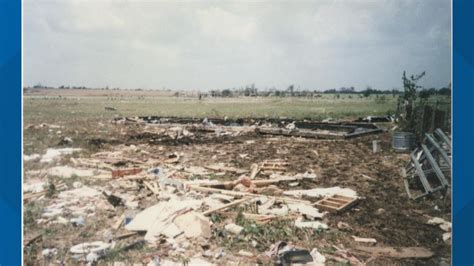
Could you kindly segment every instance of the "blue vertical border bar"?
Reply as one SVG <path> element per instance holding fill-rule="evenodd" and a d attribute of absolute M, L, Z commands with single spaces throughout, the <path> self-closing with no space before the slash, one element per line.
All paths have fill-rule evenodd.
<path fill-rule="evenodd" d="M 453 204 L 452 212 L 453 218 L 453 240 L 452 244 L 453 254 L 453 265 L 474 265 L 474 154 L 474 50 L 474 0 L 453 0 L 453 121 L 453 194 L 452 192 Z"/>
<path fill-rule="evenodd" d="M 0 0 L 0 88 L 1 92 L 0 99 L 0 238 L 0 265 L 21 265 L 22 251 L 22 233 L 21 170 L 22 102 L 22 70 L 21 66 L 22 55 L 21 0 Z"/>

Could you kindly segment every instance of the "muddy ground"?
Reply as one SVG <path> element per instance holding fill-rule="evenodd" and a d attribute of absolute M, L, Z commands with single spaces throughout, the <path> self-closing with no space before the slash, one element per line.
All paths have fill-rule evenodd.
<path fill-rule="evenodd" d="M 313 172 L 317 175 L 316 179 L 302 182 L 296 187 L 290 187 L 286 184 L 279 185 L 281 189 L 304 189 L 335 186 L 351 188 L 362 198 L 357 205 L 339 214 L 328 214 L 323 219 L 330 228 L 324 231 L 294 228 L 291 220 L 276 220 L 256 229 L 255 233 L 248 229 L 240 240 L 221 233 L 222 226 L 226 221 L 225 217 L 213 216 L 213 235 L 208 242 L 195 241 L 186 253 L 178 254 L 166 246 L 150 247 L 138 241 L 143 238 L 140 234 L 121 240 L 122 247 L 128 243 L 135 244 L 121 249 L 115 249 L 100 260 L 99 265 L 115 262 L 134 263 L 145 263 L 149 257 L 158 256 L 180 262 L 186 261 L 186 257 L 210 250 L 223 249 L 225 255 L 218 258 L 212 257 L 205 260 L 223 265 L 233 262 L 269 263 L 262 255 L 275 241 L 285 241 L 309 250 L 316 247 L 320 253 L 327 256 L 326 264 L 340 263 L 330 259 L 332 255 L 337 257 L 336 249 L 343 249 L 363 263 L 374 265 L 429 265 L 450 264 L 450 244 L 443 241 L 442 236 L 444 232 L 436 225 L 425 224 L 430 217 L 440 217 L 450 221 L 450 199 L 437 194 L 417 201 L 408 200 L 399 170 L 408 163 L 409 155 L 394 152 L 390 146 L 391 134 L 387 132 L 345 140 L 310 139 L 278 136 L 264 136 L 254 133 L 243 134 L 238 136 L 216 136 L 212 133 L 196 132 L 193 136 L 173 139 L 152 134 L 144 134 L 142 128 L 135 125 L 112 125 L 120 128 L 120 133 L 113 136 L 109 133 L 92 137 L 79 133 L 72 144 L 65 144 L 58 141 L 53 147 L 74 146 L 80 143 L 84 149 L 81 153 L 65 156 L 55 165 L 69 165 L 73 157 L 86 158 L 97 152 L 109 151 L 122 147 L 138 147 L 142 152 L 136 155 L 138 159 L 146 159 L 146 154 L 160 161 L 171 153 L 181 154 L 179 165 L 205 166 L 216 162 L 239 168 L 249 169 L 252 164 L 272 159 L 282 159 L 288 163 L 286 174 Z M 93 217 L 88 217 L 84 226 L 76 227 L 69 224 L 37 223 L 45 206 L 58 195 L 54 190 L 44 197 L 24 204 L 24 240 L 39 234 L 43 236 L 25 247 L 24 260 L 26 265 L 41 265 L 48 262 L 54 264 L 80 264 L 68 254 L 69 248 L 74 244 L 103 238 L 103 231 L 110 227 L 123 211 L 123 207 L 114 210 L 100 211 Z M 360 237 L 376 238 L 376 246 L 399 247 L 424 247 L 434 252 L 434 256 L 427 259 L 401 259 L 373 257 L 354 248 L 361 245 L 352 239 L 353 235 Z M 88 185 L 107 187 L 107 180 L 74 178 L 64 181 L 69 188 L 75 180 Z M 27 170 L 36 170 L 52 166 L 34 162 L 25 162 L 25 182 L 38 176 L 30 175 Z M 147 195 L 140 199 L 140 210 L 159 201 L 147 192 L 140 190 Z M 57 255 L 47 258 L 41 254 L 45 248 L 58 248 Z M 374 154 L 372 148 L 372 140 L 381 140 L 382 152 Z M 238 255 L 238 250 L 250 250 L 256 255 L 250 258 Z M 239 175 L 228 175 L 211 178 L 229 180 L 237 179 Z M 346 223 L 350 228 L 338 228 L 338 222 Z M 25 130 L 35 131 L 48 130 L 34 127 Z M 43 176 L 39 178 L 47 178 L 57 181 L 58 177 Z M 126 230 L 122 228 L 117 234 L 126 234 Z M 249 221 L 239 221 L 245 227 Z M 26 132 L 26 136 L 34 136 L 31 132 Z"/>

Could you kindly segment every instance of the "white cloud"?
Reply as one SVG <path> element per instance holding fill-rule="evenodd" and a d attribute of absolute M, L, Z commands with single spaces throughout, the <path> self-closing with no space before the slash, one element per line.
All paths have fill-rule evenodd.
<path fill-rule="evenodd" d="M 254 83 L 259 87 L 285 87 L 292 83 L 304 88 L 329 88 L 352 85 L 362 90 L 368 83 L 376 88 L 387 89 L 399 86 L 402 71 L 416 72 L 427 71 L 426 86 L 445 86 L 450 80 L 450 0 L 444 0 L 395 0 L 373 1 L 353 0 L 349 1 L 275 2 L 192 1 L 188 2 L 158 1 L 94 1 L 60 0 L 52 1 L 26 0 L 24 8 L 24 43 L 25 85 L 32 85 L 38 82 L 55 86 L 70 85 L 159 88 L 164 87 L 194 89 L 228 88 Z"/>

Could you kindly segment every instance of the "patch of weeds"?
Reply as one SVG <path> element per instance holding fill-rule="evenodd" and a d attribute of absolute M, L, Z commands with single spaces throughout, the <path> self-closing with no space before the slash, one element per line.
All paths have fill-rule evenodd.
<path fill-rule="evenodd" d="M 51 228 L 44 228 L 42 236 L 46 238 L 52 236 L 56 233 L 56 230 L 54 230 Z"/>
<path fill-rule="evenodd" d="M 91 237 L 94 236 L 94 231 L 92 230 L 82 230 L 79 235 L 81 237 L 86 239 Z"/>
<path fill-rule="evenodd" d="M 176 259 L 179 261 L 181 261 L 182 265 L 186 266 L 189 265 L 190 260 L 189 257 L 186 257 L 181 255 L 177 255 Z"/>
<path fill-rule="evenodd" d="M 201 176 L 200 175 L 196 175 L 194 174 L 190 176 L 189 179 L 190 180 L 200 180 L 201 178 Z"/>
<path fill-rule="evenodd" d="M 37 220 L 41 215 L 42 210 L 42 206 L 39 204 L 35 202 L 31 202 L 31 203 L 25 205 L 24 208 L 24 226 L 27 228 L 35 227 L 37 224 Z"/>
<path fill-rule="evenodd" d="M 218 178 L 218 176 L 214 173 L 210 173 L 208 176 L 209 179 L 212 180 L 217 180 Z"/>
<path fill-rule="evenodd" d="M 287 219 L 276 219 L 265 224 L 258 224 L 251 220 L 245 218 L 241 210 L 239 212 L 236 219 L 236 224 L 244 227 L 243 236 L 239 238 L 237 237 L 230 241 L 229 246 L 234 247 L 246 245 L 249 248 L 254 248 L 261 252 L 265 251 L 273 244 L 279 241 L 293 242 L 295 243 L 304 241 L 304 246 L 310 247 L 315 245 L 315 242 L 319 237 L 322 232 L 321 230 L 316 230 L 308 228 L 298 228 L 294 226 L 294 221 Z M 257 247 L 251 247 L 248 246 L 252 241 L 257 242 Z"/>
<path fill-rule="evenodd" d="M 221 223 L 219 222 L 223 221 L 223 219 L 222 215 L 221 215 L 218 213 L 212 213 L 210 219 L 214 224 Z"/>
<path fill-rule="evenodd" d="M 335 254 L 337 250 L 332 246 L 321 246 L 323 247 L 318 247 L 318 251 L 324 254 Z"/>
<path fill-rule="evenodd" d="M 108 250 L 103 259 L 106 262 L 122 261 L 122 260 L 126 259 L 126 257 L 122 251 L 122 247 L 117 247 L 117 246 L 113 248 Z"/>
<path fill-rule="evenodd" d="M 328 230 L 325 235 L 327 240 L 330 242 L 335 243 L 336 243 L 341 239 L 343 238 L 343 233 L 341 231 L 337 230 Z"/>

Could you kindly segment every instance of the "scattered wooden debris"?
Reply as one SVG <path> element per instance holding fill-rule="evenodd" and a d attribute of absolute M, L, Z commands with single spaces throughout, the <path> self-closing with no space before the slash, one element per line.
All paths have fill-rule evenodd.
<path fill-rule="evenodd" d="M 288 163 L 281 160 L 267 160 L 263 162 L 260 168 L 262 173 L 265 174 L 271 174 L 277 172 L 281 173 L 286 171 L 287 170 L 286 166 L 290 165 Z"/>
<path fill-rule="evenodd" d="M 359 199 L 355 198 L 347 197 L 339 195 L 334 195 L 334 196 L 326 198 L 320 200 L 315 203 L 315 206 L 323 210 L 326 210 L 330 212 L 335 212 L 335 213 L 343 211 L 354 205 L 357 201 Z"/>
<path fill-rule="evenodd" d="M 280 177 L 276 179 L 271 179 L 253 180 L 246 178 L 239 179 L 235 181 L 219 182 L 214 182 L 200 183 L 199 186 L 223 189 L 230 189 L 234 188 L 237 184 L 245 182 L 247 182 L 247 184 L 243 184 L 247 187 L 251 185 L 255 186 L 256 187 L 264 187 L 269 185 L 276 184 L 283 182 L 288 182 L 300 180 L 303 179 L 300 177 Z"/>
<path fill-rule="evenodd" d="M 154 193 L 152 194 L 159 195 L 159 188 L 156 182 L 150 181 L 151 182 L 147 181 L 146 182 L 144 179 L 143 184 L 152 192 Z"/>
<path fill-rule="evenodd" d="M 219 189 L 204 187 L 199 186 L 195 185 L 189 185 L 188 187 L 193 190 L 203 192 L 215 193 L 219 193 L 227 195 L 238 196 L 245 197 L 243 196 L 255 197 L 259 197 L 262 195 L 244 192 L 240 192 L 227 190 L 223 189 Z M 309 201 L 298 199 L 287 197 L 279 197 L 269 196 L 267 197 L 277 199 L 283 202 L 299 202 L 308 204 L 312 203 Z"/>
<path fill-rule="evenodd" d="M 48 193 L 48 189 L 45 189 L 45 190 L 38 192 L 31 192 L 25 193 L 24 192 L 23 199 L 25 202 L 29 202 L 37 199 L 41 197 L 46 195 Z M 56 191 L 62 191 L 67 189 L 68 188 L 64 182 L 62 181 L 59 182 L 55 184 L 54 183 L 47 185 L 51 188 Z"/>

